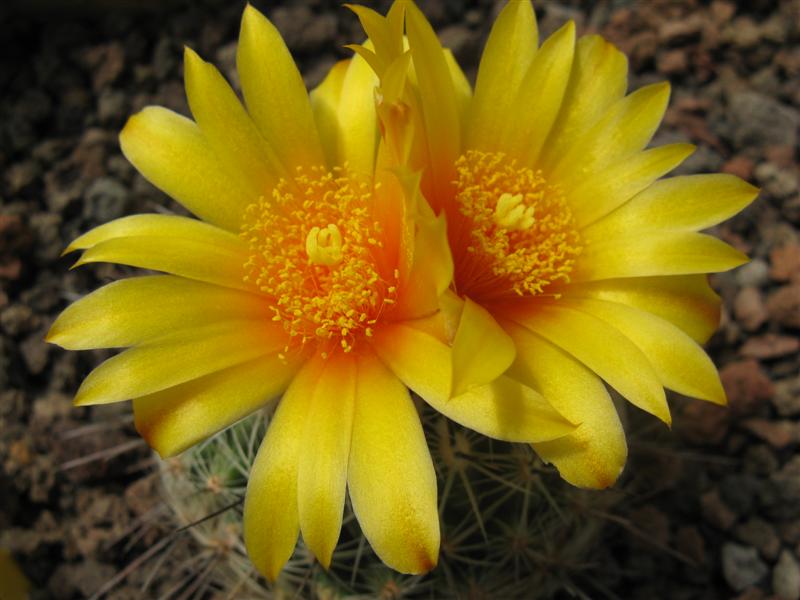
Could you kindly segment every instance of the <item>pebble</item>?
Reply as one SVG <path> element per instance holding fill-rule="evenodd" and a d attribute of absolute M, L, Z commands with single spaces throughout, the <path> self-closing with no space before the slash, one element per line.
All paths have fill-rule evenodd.
<path fill-rule="evenodd" d="M 780 553 L 780 557 L 773 571 L 772 583 L 773 591 L 781 600 L 800 600 L 800 566 L 792 552 L 787 549 Z"/>
<path fill-rule="evenodd" d="M 773 280 L 781 282 L 785 282 L 791 280 L 800 280 L 800 243 L 794 242 L 789 242 L 772 249 L 770 253 L 770 275 Z"/>
<path fill-rule="evenodd" d="M 735 271 L 735 278 L 737 283 L 742 287 L 752 287 L 757 288 L 765 286 L 769 280 L 769 272 L 770 268 L 766 261 L 759 258 L 755 258 Z"/>
<path fill-rule="evenodd" d="M 720 377 L 728 398 L 730 411 L 737 415 L 745 415 L 752 414 L 758 407 L 771 398 L 774 393 L 774 385 L 759 363 L 752 358 L 727 364 L 720 372 Z"/>
<path fill-rule="evenodd" d="M 721 530 L 728 530 L 735 523 L 737 516 L 721 499 L 719 493 L 716 489 L 712 489 L 701 496 L 700 502 L 703 515 L 706 521 Z"/>
<path fill-rule="evenodd" d="M 97 223 L 105 223 L 119 217 L 124 214 L 128 198 L 128 189 L 112 177 L 103 177 L 94 181 L 85 192 L 86 201 L 83 212 L 85 218 Z"/>
<path fill-rule="evenodd" d="M 768 522 L 758 517 L 753 517 L 735 528 L 734 533 L 737 539 L 758 549 L 762 556 L 769 561 L 774 561 L 781 549 L 781 543 L 773 526 Z"/>
<path fill-rule="evenodd" d="M 759 184 L 763 186 L 763 190 L 772 197 L 780 200 L 788 198 L 797 192 L 798 184 L 798 177 L 794 170 L 787 168 L 781 168 L 770 162 L 766 162 L 758 165 L 754 171 L 755 178 Z"/>
<path fill-rule="evenodd" d="M 743 328 L 748 331 L 754 331 L 760 328 L 769 318 L 769 314 L 761 293 L 759 289 L 754 287 L 743 287 L 737 294 L 735 298 L 733 308 L 736 319 Z"/>
<path fill-rule="evenodd" d="M 768 359 L 780 357 L 796 353 L 800 348 L 800 338 L 792 336 L 769 333 L 760 336 L 749 338 L 740 349 L 739 353 L 743 356 L 751 358 Z"/>
<path fill-rule="evenodd" d="M 722 564 L 724 577 L 729 586 L 736 591 L 742 591 L 758 582 L 767 575 L 768 569 L 765 563 L 759 558 L 757 550 L 753 547 L 732 543 L 725 543 L 722 548 Z"/>
<path fill-rule="evenodd" d="M 771 318 L 778 323 L 787 327 L 796 328 L 800 328 L 800 283 L 782 286 L 768 297 L 766 304 L 767 309 Z"/>
<path fill-rule="evenodd" d="M 800 415 L 800 375 L 792 378 L 779 381 L 775 383 L 775 392 L 772 398 L 772 403 L 780 416 L 785 417 L 791 417 Z"/>
<path fill-rule="evenodd" d="M 757 92 L 747 91 L 737 93 L 730 99 L 729 114 L 732 124 L 733 143 L 738 147 L 742 148 L 750 146 L 785 145 L 795 146 L 797 142 L 797 130 L 800 123 L 800 117 L 797 111 L 779 102 L 773 98 Z"/>
<path fill-rule="evenodd" d="M 788 420 L 782 420 L 756 418 L 745 420 L 742 424 L 743 427 L 775 448 L 780 449 L 800 442 L 800 423 L 795 423 Z"/>

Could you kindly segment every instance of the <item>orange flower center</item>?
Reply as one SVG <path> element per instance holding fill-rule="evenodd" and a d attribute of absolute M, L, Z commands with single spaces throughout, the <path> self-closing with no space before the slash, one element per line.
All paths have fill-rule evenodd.
<path fill-rule="evenodd" d="M 373 218 L 371 209 L 372 183 L 341 168 L 299 169 L 293 178 L 279 182 L 269 199 L 263 197 L 247 208 L 241 234 L 253 252 L 245 265 L 245 280 L 267 297 L 275 320 L 282 323 L 288 335 L 302 345 L 316 340 L 324 357 L 337 348 L 349 353 L 360 336 L 370 336 L 384 308 L 397 300 L 397 278 L 395 273 L 381 273 L 379 256 L 382 251 L 381 224 Z"/>
<path fill-rule="evenodd" d="M 548 183 L 540 172 L 521 166 L 501 153 L 469 151 L 456 161 L 457 176 L 457 206 L 462 218 L 452 237 L 455 241 L 456 285 L 458 292 L 477 300 L 489 301 L 512 296 L 533 296 L 543 294 L 554 282 L 567 282 L 582 248 L 581 239 L 576 229 L 571 211 L 559 187 Z"/>

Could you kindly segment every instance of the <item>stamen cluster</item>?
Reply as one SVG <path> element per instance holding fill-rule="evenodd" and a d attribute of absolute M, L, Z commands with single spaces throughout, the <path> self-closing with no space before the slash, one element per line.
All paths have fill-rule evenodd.
<path fill-rule="evenodd" d="M 345 168 L 314 168 L 298 170 L 293 178 L 280 180 L 269 198 L 261 198 L 246 209 L 241 234 L 253 252 L 244 267 L 245 280 L 268 298 L 274 321 L 281 322 L 289 336 L 304 344 L 313 340 L 319 342 L 322 355 L 326 355 L 338 346 L 348 353 L 360 335 L 371 336 L 373 327 L 386 306 L 395 303 L 397 294 L 396 279 L 393 273 L 380 273 L 378 256 L 383 246 L 381 224 L 372 216 L 371 203 L 373 188 L 371 181 L 354 175 Z"/>
<path fill-rule="evenodd" d="M 510 295 L 540 295 L 552 282 L 567 282 L 582 248 L 580 237 L 575 227 L 572 213 L 559 187 L 547 183 L 542 173 L 520 165 L 502 153 L 470 150 L 457 160 L 457 205 L 461 215 L 466 216 L 465 231 L 462 235 L 464 255 L 457 262 L 456 283 L 460 292 L 485 300 Z"/>

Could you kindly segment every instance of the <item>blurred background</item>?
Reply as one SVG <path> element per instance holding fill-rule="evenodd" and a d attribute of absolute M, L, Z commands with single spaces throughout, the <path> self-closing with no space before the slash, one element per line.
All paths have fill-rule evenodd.
<path fill-rule="evenodd" d="M 128 404 L 73 409 L 70 399 L 81 379 L 106 355 L 102 352 L 65 353 L 42 342 L 51 321 L 68 302 L 132 271 L 117 266 L 97 265 L 71 272 L 60 252 L 77 234 L 125 214 L 180 208 L 142 179 L 121 156 L 116 136 L 129 115 L 152 103 L 189 114 L 182 86 L 182 47 L 185 43 L 219 66 L 235 85 L 235 43 L 244 2 L 156 0 L 7 0 L 0 7 L 0 485 L 0 580 L 8 573 L 7 550 L 32 585 L 32 598 L 86 599 L 105 587 L 109 598 L 249 597 L 210 590 L 186 592 L 179 582 L 192 575 L 193 538 L 186 537 L 166 555 L 146 553 L 175 530 L 150 451 L 135 433 Z M 546 1 L 535 3 L 542 37 L 574 18 L 580 33 L 600 32 L 630 56 L 630 89 L 665 78 L 673 84 L 671 104 L 654 144 L 689 140 L 698 148 L 677 172 L 731 172 L 761 187 L 760 199 L 714 233 L 751 255 L 752 262 L 734 272 L 711 277 L 725 304 L 720 330 L 708 344 L 731 402 L 728 410 L 673 397 L 676 416 L 672 432 L 634 415 L 630 462 L 618 490 L 587 497 L 603 505 L 611 493 L 622 499 L 606 516 L 602 534 L 585 560 L 594 584 L 583 588 L 583 598 L 800 598 L 800 200 L 798 192 L 798 131 L 800 116 L 800 0 L 668 0 Z M 332 64 L 350 53 L 341 46 L 361 39 L 360 27 L 350 11 L 328 0 L 254 2 L 280 29 L 310 88 L 319 83 Z M 502 3 L 489 0 L 430 0 L 418 2 L 473 81 L 485 36 Z M 384 11 L 388 2 L 367 3 Z"/>

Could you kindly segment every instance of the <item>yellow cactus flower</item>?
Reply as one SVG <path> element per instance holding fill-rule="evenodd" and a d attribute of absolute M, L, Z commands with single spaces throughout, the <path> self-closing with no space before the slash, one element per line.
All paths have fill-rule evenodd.
<path fill-rule="evenodd" d="M 310 96 L 279 33 L 265 17 L 248 5 L 243 14 L 237 60 L 246 109 L 220 73 L 190 50 L 185 50 L 185 84 L 193 121 L 161 107 L 149 107 L 129 119 L 120 137 L 123 153 L 146 178 L 200 218 L 158 214 L 129 216 L 104 224 L 76 239 L 66 251 L 84 251 L 76 264 L 111 262 L 164 272 L 110 283 L 68 307 L 52 326 L 47 339 L 68 349 L 127 348 L 92 371 L 77 391 L 78 406 L 132 400 L 137 430 L 162 456 L 174 455 L 281 397 L 251 473 L 244 508 L 245 542 L 257 569 L 274 581 L 295 547 L 299 534 L 323 566 L 328 566 L 340 532 L 346 488 L 365 535 L 380 558 L 399 572 L 420 573 L 436 565 L 439 543 L 436 477 L 417 412 L 405 383 L 412 379 L 416 391 L 436 409 L 489 435 L 520 441 L 546 441 L 568 434 L 575 427 L 551 408 L 538 393 L 509 379 L 496 382 L 483 371 L 458 381 L 465 393 L 452 394 L 452 357 L 438 300 L 453 280 L 444 224 L 418 195 L 418 179 L 393 160 L 379 131 L 375 102 L 375 75 L 362 57 L 340 62 Z"/>
<path fill-rule="evenodd" d="M 404 158 L 413 169 L 423 170 L 422 191 L 437 214 L 446 215 L 454 268 L 454 311 L 463 310 L 452 354 L 462 356 L 478 341 L 508 374 L 540 392 L 560 412 L 580 426 L 567 437 L 532 445 L 542 458 L 556 466 L 564 479 L 577 486 L 601 489 L 614 483 L 624 466 L 628 452 L 623 428 L 605 383 L 636 406 L 671 423 L 664 389 L 719 404 L 727 402 L 716 369 L 701 347 L 718 325 L 720 301 L 708 285 L 705 273 L 729 270 L 747 261 L 745 255 L 701 231 L 737 213 L 757 196 L 757 190 L 734 176 L 713 174 L 662 178 L 694 150 L 688 143 L 646 148 L 665 113 L 669 95 L 668 83 L 651 84 L 627 95 L 627 60 L 614 46 L 595 34 L 576 40 L 574 23 L 568 22 L 539 47 L 535 14 L 529 0 L 509 1 L 495 21 L 481 59 L 474 92 L 448 50 L 443 50 L 430 25 L 414 3 L 401 1 L 406 13 L 406 36 L 368 8 L 354 8 L 376 49 L 357 49 L 373 67 L 387 91 L 380 114 L 415 113 L 407 122 L 415 132 Z M 474 328 L 478 311 L 492 315 Z M 397 75 L 405 64 L 406 80 Z"/>

